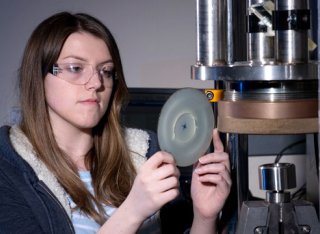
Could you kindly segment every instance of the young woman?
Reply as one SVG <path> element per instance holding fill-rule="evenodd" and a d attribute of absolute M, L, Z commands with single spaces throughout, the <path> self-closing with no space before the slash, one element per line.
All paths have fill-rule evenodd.
<path fill-rule="evenodd" d="M 20 88 L 22 119 L 20 126 L 4 126 L 0 130 L 0 233 L 58 233 L 161 233 L 161 225 L 158 212 L 162 206 L 176 198 L 179 193 L 179 173 L 172 155 L 156 150 L 150 134 L 144 130 L 128 129 L 120 125 L 120 111 L 128 93 L 123 73 L 119 52 L 115 41 L 108 29 L 98 20 L 86 14 L 74 14 L 63 12 L 54 15 L 43 21 L 33 32 L 28 42 L 24 53 L 20 70 Z M 213 134 L 215 152 L 202 156 L 196 164 L 192 177 L 191 194 L 193 201 L 194 217 L 190 233 L 215 233 L 219 213 L 229 193 L 231 185 L 228 156 L 224 151 L 217 130 Z"/>

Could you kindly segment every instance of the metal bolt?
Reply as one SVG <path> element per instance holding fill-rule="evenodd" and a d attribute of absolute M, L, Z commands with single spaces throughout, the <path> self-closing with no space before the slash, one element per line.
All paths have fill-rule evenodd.
<path fill-rule="evenodd" d="M 256 227 L 254 231 L 254 234 L 263 234 L 264 232 L 264 228 L 262 227 Z"/>
<path fill-rule="evenodd" d="M 302 233 L 306 233 L 307 234 L 311 232 L 311 230 L 310 226 L 304 225 L 306 226 L 301 226 L 300 229 L 302 232 Z"/>

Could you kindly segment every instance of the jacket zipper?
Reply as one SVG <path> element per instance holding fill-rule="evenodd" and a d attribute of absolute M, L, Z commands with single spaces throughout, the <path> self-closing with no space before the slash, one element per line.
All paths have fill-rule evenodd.
<path fill-rule="evenodd" d="M 60 202 L 52 192 L 44 183 L 43 181 L 39 181 L 39 183 L 38 183 L 50 196 L 59 206 L 63 211 L 63 212 L 67 219 L 69 228 L 72 233 L 75 233 L 73 226 L 73 224 L 72 224 L 70 219 L 65 209 Z"/>

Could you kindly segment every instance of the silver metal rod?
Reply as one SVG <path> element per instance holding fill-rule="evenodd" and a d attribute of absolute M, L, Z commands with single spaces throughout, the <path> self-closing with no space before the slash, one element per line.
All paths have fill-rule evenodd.
<path fill-rule="evenodd" d="M 227 36 L 226 41 L 227 45 L 226 46 L 226 63 L 228 64 L 232 64 L 234 61 L 234 46 L 233 27 L 233 1 L 231 0 L 227 0 L 227 17 L 226 28 L 227 26 L 226 32 Z"/>
<path fill-rule="evenodd" d="M 226 0 L 197 0 L 197 10 L 196 14 L 197 20 L 197 64 L 208 66 L 213 66 L 219 64 L 225 64 L 226 58 L 226 5 Z"/>

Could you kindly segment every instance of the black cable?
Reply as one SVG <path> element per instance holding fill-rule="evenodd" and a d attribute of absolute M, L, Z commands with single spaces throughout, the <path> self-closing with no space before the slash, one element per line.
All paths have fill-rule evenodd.
<path fill-rule="evenodd" d="M 277 155 L 275 161 L 275 163 L 278 163 L 280 160 L 284 152 L 289 149 L 293 147 L 294 146 L 304 143 L 305 143 L 305 140 L 300 140 L 298 141 L 293 143 L 289 145 L 280 151 Z"/>
<path fill-rule="evenodd" d="M 294 200 L 300 200 L 304 198 L 306 194 L 306 184 L 302 185 L 300 189 L 299 189 L 295 192 L 292 194 L 291 199 Z"/>

